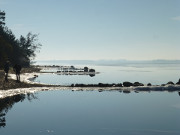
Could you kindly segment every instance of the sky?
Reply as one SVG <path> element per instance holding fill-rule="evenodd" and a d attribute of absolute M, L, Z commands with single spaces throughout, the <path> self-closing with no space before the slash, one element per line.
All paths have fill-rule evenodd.
<path fill-rule="evenodd" d="M 6 12 L 6 26 L 11 29 L 18 39 L 21 35 L 25 36 L 28 32 L 32 32 L 34 34 L 39 34 L 39 41 L 42 45 L 41 51 L 37 55 L 36 60 L 106 60 L 104 59 L 113 60 L 123 59 L 132 60 L 149 60 L 162 59 L 175 60 L 180 59 L 180 0 L 0 0 L 0 10 Z"/>

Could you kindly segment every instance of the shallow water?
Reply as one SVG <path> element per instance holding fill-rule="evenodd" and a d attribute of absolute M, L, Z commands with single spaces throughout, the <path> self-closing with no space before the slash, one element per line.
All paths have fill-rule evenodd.
<path fill-rule="evenodd" d="M 6 126 L 0 128 L 0 134 L 5 135 L 10 135 L 14 134 L 21 135 L 50 135 L 48 134 L 57 135 L 76 135 L 74 134 L 83 135 L 117 135 L 121 134 L 128 135 L 136 134 L 141 135 L 180 135 L 180 120 L 179 116 L 180 112 L 180 97 L 177 92 L 170 93 L 166 92 L 142 92 L 138 93 L 132 92 L 129 94 L 121 93 L 117 91 L 112 92 L 108 91 L 99 92 L 97 91 L 79 91 L 73 92 L 70 90 L 62 90 L 60 91 L 53 91 L 39 92 L 28 97 L 29 99 L 23 97 L 13 97 L 9 103 L 7 99 L 2 103 L 1 101 L 1 108 L 9 106 L 9 108 L 5 116 L 6 122 L 5 120 Z"/>
<path fill-rule="evenodd" d="M 153 64 L 147 65 L 143 64 L 134 64 L 136 65 L 120 66 L 90 66 L 90 68 L 94 68 L 97 72 L 101 72 L 100 73 L 95 75 L 97 76 L 91 77 L 87 75 L 63 75 L 51 74 L 41 75 L 33 81 L 38 82 L 52 84 L 68 85 L 72 84 L 81 83 L 88 84 L 109 83 L 122 83 L 125 81 L 136 82 L 140 82 L 146 84 L 151 83 L 154 85 L 166 84 L 167 82 L 172 81 L 175 83 L 179 80 L 180 76 L 180 65 L 178 64 L 163 64 L 159 65 Z M 82 68 L 83 68 L 83 66 L 77 65 L 78 68 L 78 66 Z M 53 69 L 53 71 L 57 71 L 55 70 Z M 51 71 L 52 69 L 48 70 Z"/>
<path fill-rule="evenodd" d="M 98 92 L 97 90 L 91 91 L 74 91 L 70 90 L 58 90 L 38 92 L 36 94 L 18 95 L 0 100 L 0 134 L 5 135 L 10 135 L 14 134 L 21 135 L 61 135 L 117 135 L 121 134 L 126 135 L 180 135 L 180 120 L 179 116 L 180 112 L 180 97 L 178 92 L 141 92 L 137 93 L 133 92 L 129 94 L 122 93 L 118 91 L 108 91 Z M 84 83 L 88 84 L 93 83 L 95 84 L 100 83 L 121 83 L 125 81 L 133 82 L 138 81 L 147 84 L 147 83 L 158 84 L 166 83 L 169 81 L 177 82 L 180 77 L 180 66 L 175 64 L 176 65 L 147 65 L 149 66 L 142 65 L 120 66 L 90 66 L 90 68 L 94 68 L 100 73 L 93 77 L 85 75 L 77 76 L 79 75 L 63 75 L 49 74 L 41 75 L 34 81 L 38 82 L 52 84 L 63 84 L 68 85 L 74 83 Z"/>

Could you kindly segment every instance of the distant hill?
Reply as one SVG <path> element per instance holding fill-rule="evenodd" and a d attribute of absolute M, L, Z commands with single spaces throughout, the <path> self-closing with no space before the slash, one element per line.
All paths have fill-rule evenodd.
<path fill-rule="evenodd" d="M 112 66 L 129 65 L 140 64 L 144 64 L 142 65 L 147 64 L 180 64 L 180 60 L 142 60 L 144 61 L 136 60 L 44 60 L 42 61 L 36 61 L 36 65 L 40 64 L 41 65 L 95 65 Z"/>

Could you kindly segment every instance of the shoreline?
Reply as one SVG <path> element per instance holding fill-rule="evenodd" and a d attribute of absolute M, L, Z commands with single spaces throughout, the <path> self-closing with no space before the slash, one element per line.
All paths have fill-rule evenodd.
<path fill-rule="evenodd" d="M 21 88 L 5 90 L 0 90 L 0 99 L 1 99 L 12 96 L 22 94 L 33 93 L 43 91 L 60 90 L 80 91 L 97 91 L 101 92 L 106 91 L 116 91 L 124 93 L 128 93 L 126 94 L 133 92 L 137 93 L 142 92 L 149 92 L 147 93 L 154 92 L 179 92 L 180 94 L 180 85 L 176 85 L 160 86 L 149 86 L 131 87 L 79 87 L 61 86 L 55 86 L 51 85 L 53 86 L 43 87 L 39 87 Z"/>
<path fill-rule="evenodd" d="M 35 92 L 41 91 L 58 90 L 62 90 L 81 91 L 93 91 L 95 90 L 100 92 L 107 91 L 117 91 L 125 93 L 137 92 L 135 93 L 144 92 L 159 91 L 164 92 L 162 91 L 173 92 L 180 92 L 180 85 L 174 84 L 168 84 L 161 86 L 135 86 L 125 87 L 119 86 L 121 87 L 115 86 L 110 86 L 112 87 L 105 86 L 99 87 L 101 86 L 95 85 L 93 86 L 89 84 L 87 85 L 83 84 L 83 86 L 79 85 L 75 86 L 76 85 L 66 86 L 60 85 L 48 84 L 33 82 L 33 79 L 37 77 L 42 74 L 51 74 L 53 73 L 48 73 L 40 72 L 41 68 L 37 73 L 37 69 L 36 72 L 25 72 L 21 74 L 21 83 L 16 83 L 16 85 L 20 84 L 26 84 L 22 87 L 12 88 L 1 90 L 0 88 L 0 99 L 20 94 L 34 93 Z M 9 78 L 15 82 L 16 76 L 15 74 L 9 74 Z"/>

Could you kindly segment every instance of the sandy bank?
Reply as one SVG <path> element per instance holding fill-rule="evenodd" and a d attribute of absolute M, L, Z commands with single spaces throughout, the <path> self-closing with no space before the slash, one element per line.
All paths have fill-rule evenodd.
<path fill-rule="evenodd" d="M 33 79 L 40 75 L 41 74 L 43 73 L 25 73 L 21 74 L 20 78 L 21 76 L 21 82 L 23 82 L 31 84 L 41 84 L 39 83 L 33 82 Z M 16 75 L 14 74 L 9 74 L 9 76 L 11 79 L 16 80 Z M 45 74 L 44 72 L 43 74 Z"/>

